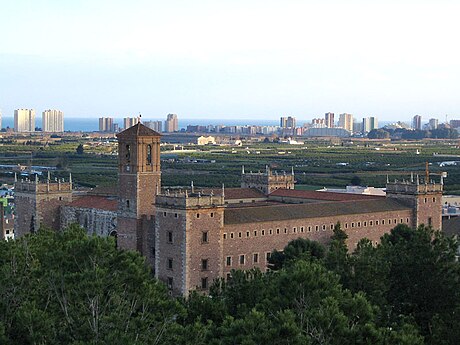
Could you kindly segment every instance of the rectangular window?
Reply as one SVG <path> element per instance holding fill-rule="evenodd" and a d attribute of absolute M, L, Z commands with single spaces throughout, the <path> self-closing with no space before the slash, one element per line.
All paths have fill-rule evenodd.
<path fill-rule="evenodd" d="M 254 253 L 253 256 L 253 262 L 254 264 L 258 263 L 259 255 L 258 253 Z"/>
<path fill-rule="evenodd" d="M 201 262 L 201 269 L 204 270 L 208 270 L 208 259 L 202 259 Z"/>
<path fill-rule="evenodd" d="M 176 212 L 175 214 L 175 218 L 178 218 L 178 214 Z"/>
<path fill-rule="evenodd" d="M 239 239 L 240 238 L 242 237 L 242 233 L 240 231 L 238 234 Z"/>
<path fill-rule="evenodd" d="M 234 237 L 234 233 L 232 233 L 234 232 L 230 233 L 230 238 L 233 239 Z"/>
<path fill-rule="evenodd" d="M 276 230 L 277 235 L 278 234 L 280 233 L 280 229 L 278 227 Z"/>
<path fill-rule="evenodd" d="M 269 234 L 272 235 L 273 231 L 272 229 L 269 229 Z"/>
<path fill-rule="evenodd" d="M 308 226 L 308 232 L 311 232 L 311 226 Z"/>
<path fill-rule="evenodd" d="M 333 230 L 334 228 L 334 224 L 331 224 L 330 226 L 330 230 Z"/>
<path fill-rule="evenodd" d="M 198 212 L 196 215 L 196 218 L 200 219 L 198 218 L 200 218 L 200 214 Z"/>
<path fill-rule="evenodd" d="M 300 227 L 300 232 L 303 233 L 304 231 L 304 227 L 302 227 L 304 226 Z"/>
<path fill-rule="evenodd" d="M 214 213 L 212 211 L 210 214 L 211 219 L 212 218 L 214 217 Z"/>
<path fill-rule="evenodd" d="M 207 289 L 208 287 L 208 279 L 206 276 L 205 278 L 201 278 L 201 288 L 203 289 Z"/>
<path fill-rule="evenodd" d="M 297 232 L 297 228 L 295 227 L 293 227 L 293 233 L 296 233 Z"/>
<path fill-rule="evenodd" d="M 379 221 L 377 219 L 376 221 L 376 225 L 379 225 Z"/>
<path fill-rule="evenodd" d="M 168 277 L 167 280 L 167 285 L 168 289 L 172 289 L 173 287 L 173 279 L 172 277 Z"/>
<path fill-rule="evenodd" d="M 326 225 L 322 225 L 322 230 L 325 231 L 326 229 Z"/>
<path fill-rule="evenodd" d="M 345 223 L 345 229 L 349 228 L 348 227 L 348 223 Z"/>
<path fill-rule="evenodd" d="M 386 220 L 382 219 L 382 225 L 385 225 L 385 221 Z"/>
<path fill-rule="evenodd" d="M 352 229 L 353 228 L 355 227 L 355 223 L 353 221 L 351 224 Z"/>
<path fill-rule="evenodd" d="M 261 233 L 262 236 L 266 235 L 265 234 L 265 230 L 262 230 Z"/>
<path fill-rule="evenodd" d="M 365 220 L 363 223 L 364 228 L 365 227 L 367 227 L 367 222 Z"/>
<path fill-rule="evenodd" d="M 369 221 L 369 226 L 373 226 L 373 221 Z"/>
<path fill-rule="evenodd" d="M 288 231 L 287 228 L 284 228 L 284 232 L 286 235 Z"/>
<path fill-rule="evenodd" d="M 173 270 L 173 260 L 172 258 L 168 258 L 167 261 L 167 269 L 169 270 Z"/>
<path fill-rule="evenodd" d="M 266 255 L 266 262 L 268 262 L 271 256 L 271 252 L 267 252 Z"/>
<path fill-rule="evenodd" d="M 226 266 L 231 266 L 232 264 L 232 258 L 231 256 L 227 256 L 226 259 Z"/>
<path fill-rule="evenodd" d="M 173 243 L 173 233 L 170 231 L 168 231 L 168 241 L 169 243 Z"/>
<path fill-rule="evenodd" d="M 166 217 L 167 213 L 165 212 L 164 211 L 163 216 Z M 129 208 L 129 203 L 128 206 Z"/>
<path fill-rule="evenodd" d="M 227 233 L 224 233 L 223 236 L 224 241 L 227 237 Z"/>
<path fill-rule="evenodd" d="M 254 237 L 257 237 L 257 230 L 254 230 Z"/>
<path fill-rule="evenodd" d="M 319 231 L 319 227 L 317 224 L 315 227 L 315 231 Z"/>
<path fill-rule="evenodd" d="M 247 231 L 246 233 L 246 237 L 250 237 L 250 231 Z"/>
<path fill-rule="evenodd" d="M 206 231 L 207 232 L 202 232 L 202 243 L 208 243 L 208 232 Z"/>
<path fill-rule="evenodd" d="M 244 254 L 239 256 L 239 261 L 240 265 L 244 265 L 245 263 L 245 256 Z"/>

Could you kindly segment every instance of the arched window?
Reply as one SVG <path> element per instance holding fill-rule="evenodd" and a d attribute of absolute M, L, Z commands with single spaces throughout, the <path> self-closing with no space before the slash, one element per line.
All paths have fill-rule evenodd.
<path fill-rule="evenodd" d="M 127 161 L 130 161 L 131 149 L 129 144 L 127 144 L 126 147 L 126 157 Z"/>
<path fill-rule="evenodd" d="M 147 164 L 149 164 L 149 166 L 152 162 L 152 149 L 151 145 L 147 145 Z"/>

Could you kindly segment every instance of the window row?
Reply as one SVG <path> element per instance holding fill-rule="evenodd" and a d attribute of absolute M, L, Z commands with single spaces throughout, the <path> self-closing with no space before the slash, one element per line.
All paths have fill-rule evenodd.
<path fill-rule="evenodd" d="M 209 232 L 207 231 L 202 231 L 201 234 L 201 242 L 202 244 L 209 243 Z M 174 243 L 174 235 L 172 231 L 168 231 L 167 234 L 167 242 L 170 244 Z"/>
<path fill-rule="evenodd" d="M 206 271 L 209 270 L 209 259 L 205 258 L 207 259 L 201 259 L 201 262 L 200 267 L 202 271 Z M 174 270 L 174 259 L 172 258 L 167 258 L 166 265 L 166 269 L 171 271 Z"/>
<path fill-rule="evenodd" d="M 168 212 L 164 211 L 163 213 L 163 217 L 167 217 L 169 213 L 172 217 L 173 213 Z M 215 213 L 214 212 L 210 212 L 212 213 L 209 213 L 209 217 L 212 218 L 214 218 Z M 200 213 L 196 213 L 196 215 L 195 215 L 197 219 L 199 219 L 201 215 Z M 174 216 L 176 218 L 180 217 L 178 213 L 174 213 Z"/>
<path fill-rule="evenodd" d="M 230 267 L 234 265 L 244 265 L 249 264 L 248 260 L 251 259 L 251 255 L 241 254 L 236 257 L 238 263 L 234 263 L 234 261 L 233 256 L 226 256 L 225 265 L 225 266 Z M 261 259 L 259 253 L 253 253 L 252 256 L 252 264 L 257 264 L 261 263 Z M 271 252 L 266 252 L 265 255 L 265 263 L 268 263 L 268 261 L 271 255 Z"/>

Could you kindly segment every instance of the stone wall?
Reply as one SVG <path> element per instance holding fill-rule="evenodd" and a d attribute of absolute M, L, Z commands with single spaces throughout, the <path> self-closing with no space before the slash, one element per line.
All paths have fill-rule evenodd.
<path fill-rule="evenodd" d="M 61 209 L 61 228 L 65 228 L 71 224 L 78 224 L 87 230 L 88 235 L 95 235 L 105 237 L 111 235 L 117 228 L 117 213 L 113 211 L 104 210 L 92 208 L 64 206 Z"/>

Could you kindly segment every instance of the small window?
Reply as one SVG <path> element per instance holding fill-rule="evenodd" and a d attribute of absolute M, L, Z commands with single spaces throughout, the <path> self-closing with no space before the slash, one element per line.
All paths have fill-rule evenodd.
<path fill-rule="evenodd" d="M 386 220 L 382 219 L 382 225 L 385 225 L 385 221 Z"/>
<path fill-rule="evenodd" d="M 172 289 L 173 287 L 173 279 L 172 277 L 168 277 L 167 279 L 167 283 L 168 289 Z"/>
<path fill-rule="evenodd" d="M 265 236 L 265 230 L 262 230 L 261 233 L 262 236 Z"/>
<path fill-rule="evenodd" d="M 288 232 L 287 228 L 284 228 L 284 233 L 287 234 Z"/>
<path fill-rule="evenodd" d="M 126 159 L 129 163 L 130 160 L 131 154 L 131 149 L 129 144 L 127 145 L 126 146 Z"/>
<path fill-rule="evenodd" d="M 293 227 L 293 233 L 296 233 L 297 232 L 297 228 L 295 227 Z"/>
<path fill-rule="evenodd" d="M 406 218 L 406 223 L 409 223 L 409 218 Z"/>
<path fill-rule="evenodd" d="M 167 263 L 167 269 L 169 270 L 173 270 L 173 260 L 172 258 L 168 258 Z"/>
<path fill-rule="evenodd" d="M 367 227 L 367 222 L 365 220 L 363 223 L 364 228 L 365 227 Z"/>
<path fill-rule="evenodd" d="M 198 219 L 200 218 L 200 214 L 198 212 L 196 215 L 197 220 Z"/>
<path fill-rule="evenodd" d="M 432 200 L 434 202 L 436 202 L 436 198 L 434 196 Z"/>
<path fill-rule="evenodd" d="M 266 261 L 268 262 L 271 256 L 271 252 L 267 252 L 266 255 Z"/>
<path fill-rule="evenodd" d="M 427 203 L 427 198 L 424 198 L 424 203 Z"/>
<path fill-rule="evenodd" d="M 203 289 L 207 289 L 208 287 L 208 279 L 206 276 L 205 278 L 201 278 L 201 288 Z"/>
<path fill-rule="evenodd" d="M 167 215 L 167 213 L 165 212 L 163 212 L 163 216 L 166 217 Z"/>
<path fill-rule="evenodd" d="M 349 228 L 348 227 L 348 223 L 345 223 L 345 229 Z"/>
<path fill-rule="evenodd" d="M 234 232 L 230 233 L 230 238 L 233 239 L 234 237 L 234 233 L 232 233 Z"/>
<path fill-rule="evenodd" d="M 253 262 L 254 264 L 258 263 L 259 255 L 258 253 L 254 253 L 253 256 Z"/>
<path fill-rule="evenodd" d="M 232 264 L 232 258 L 231 256 L 227 256 L 226 259 L 226 266 L 231 266 Z"/>
<path fill-rule="evenodd" d="M 206 231 L 207 232 L 202 232 L 202 243 L 208 243 L 208 232 Z"/>
<path fill-rule="evenodd" d="M 332 223 L 330 226 L 330 230 L 333 230 L 334 229 L 334 225 Z"/>
<path fill-rule="evenodd" d="M 225 233 L 224 232 L 223 237 L 224 240 L 227 239 L 227 233 Z"/>
<path fill-rule="evenodd" d="M 276 230 L 277 235 L 278 234 L 280 233 L 280 229 L 278 227 Z"/>
<path fill-rule="evenodd" d="M 300 232 L 303 233 L 304 231 L 304 227 L 302 227 L 304 226 L 300 227 Z"/>
<path fill-rule="evenodd" d="M 130 201 L 128 200 L 126 200 L 126 206 L 128 210 L 130 207 Z"/>
<path fill-rule="evenodd" d="M 394 219 L 394 224 L 397 224 L 397 219 Z"/>
<path fill-rule="evenodd" d="M 243 237 L 242 236 L 242 232 L 239 232 L 238 235 L 239 238 Z"/>
<path fill-rule="evenodd" d="M 403 223 L 403 219 L 401 217 L 400 221 L 401 225 Z"/>
<path fill-rule="evenodd" d="M 376 220 L 376 225 L 379 225 L 379 220 Z"/>
<path fill-rule="evenodd" d="M 246 233 L 246 237 L 250 237 L 250 231 L 247 231 Z"/>
<path fill-rule="evenodd" d="M 352 229 L 353 228 L 355 227 L 355 223 L 353 221 L 351 224 Z"/>
<path fill-rule="evenodd" d="M 173 233 L 170 231 L 168 231 L 168 241 L 169 243 L 173 243 Z"/>
<path fill-rule="evenodd" d="M 372 226 L 373 226 L 373 221 L 369 221 L 369 225 Z"/>
<path fill-rule="evenodd" d="M 311 226 L 308 226 L 308 232 L 311 232 L 312 229 Z"/>
<path fill-rule="evenodd" d="M 214 217 L 214 213 L 212 211 L 210 214 L 211 219 L 212 218 Z"/>
<path fill-rule="evenodd" d="M 269 235 L 272 235 L 273 231 L 272 229 L 269 229 Z"/>
<path fill-rule="evenodd" d="M 147 164 L 150 165 L 151 165 L 152 161 L 152 149 L 151 145 L 147 145 L 147 158 L 146 156 Z"/>
<path fill-rule="evenodd" d="M 244 254 L 239 256 L 239 261 L 240 265 L 244 265 L 245 263 L 245 256 Z"/>
<path fill-rule="evenodd" d="M 208 259 L 202 259 L 201 262 L 201 269 L 204 270 L 208 270 Z"/>
<path fill-rule="evenodd" d="M 174 218 L 178 218 L 178 214 L 176 212 L 174 216 L 176 217 Z"/>
<path fill-rule="evenodd" d="M 254 230 L 254 237 L 257 237 L 257 230 Z"/>
<path fill-rule="evenodd" d="M 326 229 L 326 225 L 322 225 L 322 230 L 325 231 Z"/>
<path fill-rule="evenodd" d="M 231 278 L 231 273 L 227 273 L 226 275 L 226 279 L 228 282 Z"/>
<path fill-rule="evenodd" d="M 317 224 L 315 227 L 315 231 L 319 231 L 319 227 Z"/>

